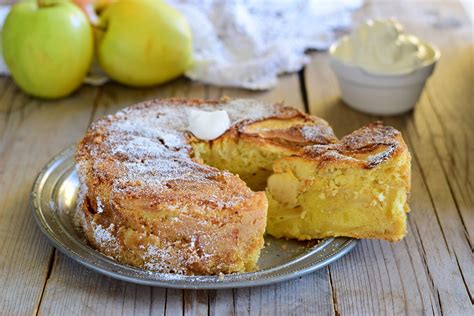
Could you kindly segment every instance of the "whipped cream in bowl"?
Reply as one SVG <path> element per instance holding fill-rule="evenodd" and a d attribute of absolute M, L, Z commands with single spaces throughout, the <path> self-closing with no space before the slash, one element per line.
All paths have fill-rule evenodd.
<path fill-rule="evenodd" d="M 381 115 L 392 115 L 406 112 L 413 108 L 417 101 L 429 76 L 431 75 L 440 56 L 440 51 L 430 44 L 413 35 L 406 34 L 400 23 L 393 19 L 386 19 L 382 20 L 369 20 L 359 26 L 349 35 L 343 37 L 330 47 L 331 65 L 338 78 L 343 100 L 350 106 L 358 110 L 372 114 Z"/>

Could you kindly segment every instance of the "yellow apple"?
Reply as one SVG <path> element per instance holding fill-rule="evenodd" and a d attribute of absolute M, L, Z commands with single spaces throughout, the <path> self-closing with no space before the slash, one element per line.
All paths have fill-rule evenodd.
<path fill-rule="evenodd" d="M 192 47 L 191 32 L 187 21 L 179 12 L 162 1 L 156 0 L 125 0 L 115 2 L 107 6 L 100 15 L 99 29 L 101 30 L 98 40 L 97 55 L 99 63 L 105 72 L 113 79 L 124 84 L 134 86 L 148 86 L 162 83 L 180 75 L 190 66 L 192 59 Z"/>

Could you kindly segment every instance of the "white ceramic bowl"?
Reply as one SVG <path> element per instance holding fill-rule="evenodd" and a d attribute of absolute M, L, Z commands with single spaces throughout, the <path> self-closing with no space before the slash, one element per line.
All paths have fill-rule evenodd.
<path fill-rule="evenodd" d="M 332 55 L 337 46 L 338 41 L 329 49 L 331 67 L 336 74 L 339 84 L 344 102 L 355 109 L 369 114 L 386 116 L 400 114 L 410 111 L 416 104 L 424 88 L 426 81 L 431 75 L 440 56 L 439 50 L 435 47 L 431 46 L 434 51 L 434 58 L 420 67 L 409 73 L 388 75 L 372 74 L 357 66 L 346 63 Z"/>

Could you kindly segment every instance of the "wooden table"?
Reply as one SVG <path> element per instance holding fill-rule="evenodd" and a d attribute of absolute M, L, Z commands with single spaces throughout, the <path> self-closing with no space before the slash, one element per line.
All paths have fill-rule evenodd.
<path fill-rule="evenodd" d="M 111 83 L 101 87 L 84 86 L 70 98 L 51 102 L 40 101 L 26 96 L 7 77 L 0 80 L 0 315 L 26 315 L 36 313 L 51 315 L 184 314 L 188 315 L 261 314 L 271 315 L 382 314 L 420 314 L 473 315 L 474 273 L 473 243 L 474 231 L 474 36 L 472 23 L 459 3 L 451 1 L 387 2 L 367 3 L 355 16 L 359 21 L 372 16 L 396 15 L 408 30 L 438 45 L 442 52 L 442 58 L 414 112 L 399 117 L 385 118 L 385 122 L 401 130 L 413 153 L 411 208 L 407 237 L 399 243 L 364 240 L 348 255 L 328 267 L 298 279 L 270 286 L 218 291 L 174 290 L 135 285 L 115 280 L 87 269 L 56 251 L 36 227 L 29 207 L 29 192 L 35 176 L 45 163 L 57 152 L 78 140 L 92 121 L 125 106 L 150 98 L 175 96 L 213 98 L 223 96 L 256 98 L 286 103 L 327 119 L 340 136 L 378 118 L 353 111 L 341 102 L 335 78 L 329 67 L 327 53 L 314 53 L 312 61 L 301 73 L 283 76 L 275 89 L 261 93 L 212 87 L 181 79 L 160 87 L 138 90 Z"/>

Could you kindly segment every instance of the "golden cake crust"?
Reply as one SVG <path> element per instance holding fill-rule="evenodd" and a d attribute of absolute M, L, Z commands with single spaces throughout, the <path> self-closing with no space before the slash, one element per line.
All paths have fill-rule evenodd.
<path fill-rule="evenodd" d="M 263 192 L 253 192 L 235 175 L 203 164 L 198 160 L 192 158 L 193 150 L 189 143 L 198 141 L 187 130 L 187 108 L 196 107 L 207 110 L 223 109 L 228 112 L 232 123 L 230 129 L 220 138 L 245 137 L 251 142 L 267 142 L 296 152 L 306 144 L 334 142 L 336 138 L 331 129 L 325 121 L 302 113 L 292 108 L 249 100 L 229 100 L 209 101 L 186 99 L 167 99 L 150 101 L 129 107 L 94 123 L 79 144 L 76 155 L 77 168 L 82 186 L 78 220 L 91 244 L 104 253 L 122 262 L 156 271 L 192 274 L 206 274 L 227 273 L 252 270 L 263 244 L 267 207 L 267 201 Z M 292 121 L 290 126 L 277 129 L 256 127 L 254 123 L 266 120 Z"/>
<path fill-rule="evenodd" d="M 306 158 L 320 161 L 324 164 L 349 164 L 353 166 L 358 166 L 362 168 L 371 169 L 390 159 L 407 151 L 408 149 L 399 131 L 390 126 L 384 126 L 380 120 L 369 124 L 345 136 L 337 143 L 326 145 L 314 145 L 305 147 L 301 155 Z"/>

